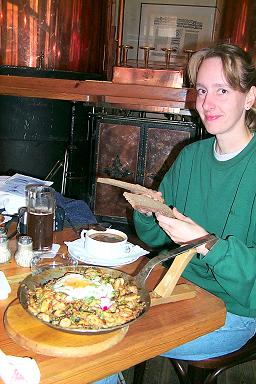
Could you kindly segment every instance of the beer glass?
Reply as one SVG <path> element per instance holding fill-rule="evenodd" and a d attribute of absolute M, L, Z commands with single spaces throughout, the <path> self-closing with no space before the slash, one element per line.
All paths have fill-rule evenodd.
<path fill-rule="evenodd" d="M 44 185 L 35 184 L 31 184 L 26 187 L 26 194 L 27 216 L 27 232 L 28 236 L 32 237 L 33 243 L 33 249 L 37 251 L 50 251 L 52 247 L 53 239 L 53 231 L 55 208 L 55 198 L 54 189 L 48 186 Z"/>

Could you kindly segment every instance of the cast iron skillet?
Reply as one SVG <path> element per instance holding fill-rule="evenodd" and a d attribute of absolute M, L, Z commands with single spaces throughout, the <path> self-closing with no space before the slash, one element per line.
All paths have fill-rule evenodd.
<path fill-rule="evenodd" d="M 45 324 L 59 330 L 71 333 L 84 334 L 96 334 L 105 333 L 119 329 L 129 325 L 143 316 L 148 310 L 150 306 L 150 298 L 149 293 L 145 287 L 145 281 L 155 266 L 176 256 L 188 250 L 196 247 L 214 239 L 214 235 L 207 235 L 188 244 L 177 248 L 168 252 L 167 254 L 160 254 L 150 260 L 140 271 L 137 275 L 133 276 L 116 269 L 98 266 L 93 266 L 95 268 L 99 268 L 101 271 L 106 272 L 115 278 L 121 277 L 126 281 L 128 281 L 132 284 L 137 286 L 140 299 L 145 305 L 139 316 L 135 319 L 120 325 L 107 328 L 97 329 L 65 328 L 55 325 L 49 323 L 37 318 L 37 317 L 28 311 L 28 290 L 45 284 L 51 280 L 62 277 L 67 273 L 77 273 L 83 274 L 87 268 L 92 268 L 91 265 L 69 266 L 46 267 L 42 268 L 38 274 L 31 274 L 24 279 L 21 283 L 18 290 L 18 298 L 20 303 L 29 314 Z"/>

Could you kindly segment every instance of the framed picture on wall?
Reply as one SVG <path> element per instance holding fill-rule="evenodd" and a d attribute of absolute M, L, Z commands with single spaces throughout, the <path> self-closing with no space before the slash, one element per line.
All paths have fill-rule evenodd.
<path fill-rule="evenodd" d="M 171 56 L 171 60 L 182 65 L 186 59 L 185 49 L 195 50 L 208 45 L 213 40 L 214 34 L 214 28 L 217 8 L 213 6 L 194 6 L 167 4 L 141 3 L 140 10 L 139 31 L 137 49 L 137 60 L 143 60 L 144 51 L 139 47 L 147 46 L 154 47 L 150 54 L 150 61 L 162 61 L 164 54 L 163 48 L 170 48 L 174 49 Z"/>

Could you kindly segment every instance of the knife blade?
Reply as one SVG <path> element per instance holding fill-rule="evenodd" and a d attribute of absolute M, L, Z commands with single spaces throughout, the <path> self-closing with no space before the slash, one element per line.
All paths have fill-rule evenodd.
<path fill-rule="evenodd" d="M 216 240 L 216 236 L 212 234 L 208 234 L 204 236 L 190 241 L 188 242 L 184 245 L 182 245 L 174 250 L 174 251 L 176 250 L 180 251 L 178 254 L 182 253 L 192 248 L 195 248 L 206 243 L 211 242 Z"/>

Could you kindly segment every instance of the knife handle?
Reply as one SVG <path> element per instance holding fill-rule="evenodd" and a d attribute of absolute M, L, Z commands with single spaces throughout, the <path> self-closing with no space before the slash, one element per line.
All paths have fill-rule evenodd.
<path fill-rule="evenodd" d="M 206 243 L 205 244 L 205 248 L 209 250 L 209 251 L 212 250 L 213 247 L 219 239 L 215 236 L 214 237 L 214 238 Z"/>

